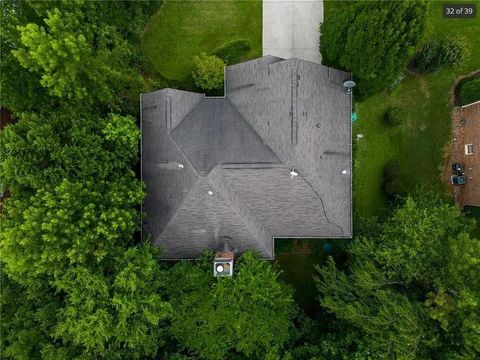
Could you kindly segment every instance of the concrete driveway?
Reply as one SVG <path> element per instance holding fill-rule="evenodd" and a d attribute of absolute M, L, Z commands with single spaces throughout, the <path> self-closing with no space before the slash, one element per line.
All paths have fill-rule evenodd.
<path fill-rule="evenodd" d="M 323 0 L 263 0 L 263 55 L 272 55 L 284 58 L 296 57 L 317 63 L 321 63 L 321 56 L 319 52 L 319 26 L 323 19 Z"/>

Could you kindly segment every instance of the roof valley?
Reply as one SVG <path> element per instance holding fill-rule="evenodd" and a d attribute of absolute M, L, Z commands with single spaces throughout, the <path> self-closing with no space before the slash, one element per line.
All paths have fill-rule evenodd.
<path fill-rule="evenodd" d="M 273 246 L 273 235 L 266 229 L 258 218 L 243 200 L 239 197 L 237 193 L 231 190 L 226 181 L 223 175 L 221 166 L 216 166 L 211 172 L 208 177 L 208 181 L 212 188 L 217 191 L 234 212 L 238 214 L 246 226 L 252 237 L 267 255 L 271 254 L 273 249 L 269 248 Z"/>

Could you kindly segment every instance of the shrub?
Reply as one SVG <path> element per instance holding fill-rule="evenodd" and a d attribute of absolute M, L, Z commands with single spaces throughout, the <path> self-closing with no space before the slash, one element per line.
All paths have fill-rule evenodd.
<path fill-rule="evenodd" d="M 442 64 L 441 59 L 441 43 L 436 40 L 428 40 L 422 47 L 420 51 L 416 54 L 415 59 L 415 69 L 419 72 L 424 73 L 433 72 L 439 69 Z"/>
<path fill-rule="evenodd" d="M 480 78 L 473 78 L 463 84 L 460 90 L 460 98 L 463 105 L 469 104 L 477 101 L 480 100 Z"/>
<path fill-rule="evenodd" d="M 212 55 L 207 55 L 203 52 L 201 55 L 194 58 L 195 69 L 192 74 L 194 80 L 196 85 L 201 88 L 208 91 L 221 88 L 223 86 L 224 78 L 224 69 L 225 63 L 221 59 L 216 56 Z"/>
<path fill-rule="evenodd" d="M 220 58 L 227 64 L 231 64 L 238 63 L 251 49 L 251 44 L 250 40 L 246 39 L 238 39 L 226 43 L 214 50 L 213 55 L 214 55 Z"/>
<path fill-rule="evenodd" d="M 401 179 L 402 174 L 400 168 L 400 163 L 396 160 L 391 160 L 385 164 L 383 175 L 383 188 L 385 193 L 390 201 L 394 200 L 395 198 L 404 194 L 405 193 L 404 186 Z"/>
<path fill-rule="evenodd" d="M 448 65 L 457 66 L 461 65 L 467 58 L 469 53 L 466 41 L 464 37 L 448 37 L 441 41 L 440 59 L 442 64 Z"/>
<path fill-rule="evenodd" d="M 387 125 L 392 126 L 392 127 L 397 126 L 404 122 L 406 115 L 404 111 L 401 108 L 397 107 L 390 107 L 384 114 L 384 121 Z"/>

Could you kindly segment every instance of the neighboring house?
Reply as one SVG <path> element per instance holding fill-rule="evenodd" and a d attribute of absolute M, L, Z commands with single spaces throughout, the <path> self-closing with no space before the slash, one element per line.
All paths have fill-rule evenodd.
<path fill-rule="evenodd" d="M 142 207 L 147 215 L 143 228 L 143 235 L 150 234 L 154 244 L 161 246 L 163 259 L 196 258 L 204 249 L 219 250 L 227 243 L 235 252 L 241 253 L 247 250 L 257 250 L 264 258 L 274 258 L 274 238 L 284 237 L 335 238 L 350 238 L 352 234 L 351 155 L 351 98 L 341 84 L 352 76 L 345 72 L 302 60 L 266 56 L 258 59 L 227 67 L 225 97 L 206 97 L 202 94 L 168 89 L 141 95 L 142 157 L 142 177 L 147 187 L 147 197 Z"/>
<path fill-rule="evenodd" d="M 465 105 L 455 110 L 453 115 L 454 127 L 454 143 L 453 156 L 454 162 L 459 162 L 464 164 L 464 170 L 467 181 L 465 185 L 458 186 L 457 190 L 458 194 L 457 199 L 461 205 L 480 207 L 480 101 L 467 105 Z"/>

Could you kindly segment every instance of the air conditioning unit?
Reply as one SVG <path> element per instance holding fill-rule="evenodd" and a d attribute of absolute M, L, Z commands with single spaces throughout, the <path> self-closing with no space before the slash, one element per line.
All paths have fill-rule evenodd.
<path fill-rule="evenodd" d="M 216 254 L 214 261 L 214 277 L 227 276 L 233 276 L 234 252 L 224 252 L 226 251 L 220 252 L 219 250 Z"/>

